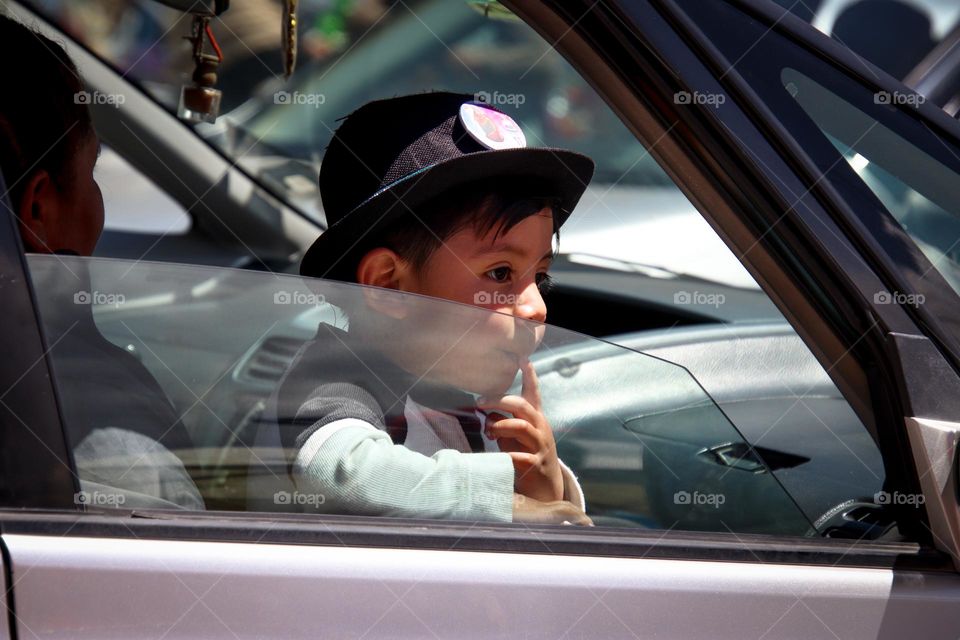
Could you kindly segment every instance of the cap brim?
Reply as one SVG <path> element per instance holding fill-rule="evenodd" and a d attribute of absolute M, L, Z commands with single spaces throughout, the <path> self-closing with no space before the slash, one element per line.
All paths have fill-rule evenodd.
<path fill-rule="evenodd" d="M 352 247 L 359 244 L 364 236 L 385 224 L 411 211 L 440 194 L 468 184 L 501 176 L 505 178 L 529 178 L 548 191 L 542 195 L 560 198 L 557 226 L 562 225 L 578 203 L 593 175 L 594 162 L 585 155 L 567 150 L 544 148 L 522 148 L 478 152 L 441 162 L 404 178 L 375 194 L 321 234 L 305 253 L 300 266 L 300 273 L 305 276 L 326 277 L 343 270 L 343 262 Z"/>

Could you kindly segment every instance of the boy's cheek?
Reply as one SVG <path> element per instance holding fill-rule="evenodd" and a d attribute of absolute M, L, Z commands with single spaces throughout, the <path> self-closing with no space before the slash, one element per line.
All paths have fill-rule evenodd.
<path fill-rule="evenodd" d="M 460 265 L 448 265 L 446 272 L 432 273 L 425 286 L 414 292 L 455 302 L 472 305 L 486 309 L 496 310 L 495 296 L 491 288 L 484 287 L 476 278 L 460 278 L 456 270 Z"/>

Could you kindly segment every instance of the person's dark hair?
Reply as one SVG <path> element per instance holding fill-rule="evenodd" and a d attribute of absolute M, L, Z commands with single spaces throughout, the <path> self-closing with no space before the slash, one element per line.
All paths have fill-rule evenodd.
<path fill-rule="evenodd" d="M 81 95 L 83 88 L 76 68 L 62 46 L 11 18 L 0 14 L 0 59 L 4 60 L 4 89 L 0 94 L 0 166 L 15 209 L 20 204 L 26 175 L 40 169 L 46 169 L 56 183 L 67 188 L 73 177 L 70 167 L 70 158 L 77 152 L 93 129 L 89 110 Z"/>
<path fill-rule="evenodd" d="M 557 221 L 558 198 L 539 194 L 535 187 L 519 179 L 511 182 L 499 178 L 496 182 L 480 181 L 458 191 L 440 194 L 415 211 L 406 213 L 393 222 L 372 232 L 358 243 L 325 277 L 350 282 L 356 282 L 356 270 L 362 257 L 372 249 L 384 247 L 392 250 L 418 270 L 422 268 L 434 251 L 453 235 L 471 226 L 480 237 L 492 231 L 498 237 L 529 217 L 546 208 L 553 212 L 553 234 L 559 240 Z"/>

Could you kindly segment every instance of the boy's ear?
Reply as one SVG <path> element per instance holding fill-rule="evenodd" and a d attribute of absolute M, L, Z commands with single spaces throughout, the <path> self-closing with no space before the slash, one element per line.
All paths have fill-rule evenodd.
<path fill-rule="evenodd" d="M 31 174 L 26 180 L 19 205 L 17 209 L 18 225 L 22 241 L 27 252 L 48 253 L 52 251 L 48 245 L 48 239 L 46 225 L 51 222 L 52 208 L 56 206 L 56 199 L 55 187 L 50 176 L 46 170 L 40 169 Z"/>
<path fill-rule="evenodd" d="M 399 288 L 398 269 L 402 260 L 393 250 L 383 247 L 370 250 L 362 257 L 357 266 L 357 284 L 395 289 Z"/>
<path fill-rule="evenodd" d="M 388 248 L 382 247 L 371 250 L 362 257 L 357 267 L 357 283 L 371 287 L 376 287 L 380 289 L 367 288 L 363 289 L 364 300 L 371 309 L 396 319 L 402 319 L 408 314 L 403 296 L 393 293 L 405 289 L 404 285 L 408 276 L 409 266 L 398 254 Z"/>

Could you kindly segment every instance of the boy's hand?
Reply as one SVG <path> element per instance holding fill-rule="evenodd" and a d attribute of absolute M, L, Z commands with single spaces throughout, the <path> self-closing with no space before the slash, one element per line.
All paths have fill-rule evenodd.
<path fill-rule="evenodd" d="M 518 494 L 514 494 L 513 521 L 531 524 L 570 524 L 586 526 L 593 526 L 592 520 L 580 509 L 569 501 L 557 501 L 543 502 Z"/>
<path fill-rule="evenodd" d="M 542 411 L 538 380 L 533 365 L 527 360 L 521 365 L 522 379 L 521 396 L 509 395 L 498 398 L 479 398 L 478 408 L 490 410 L 495 409 L 511 413 L 514 417 L 510 418 L 494 413 L 489 415 L 486 426 L 487 436 L 497 440 L 499 448 L 511 456 L 515 470 L 515 488 L 521 494 L 539 501 L 549 502 L 563 499 L 563 480 L 552 429 Z"/>

